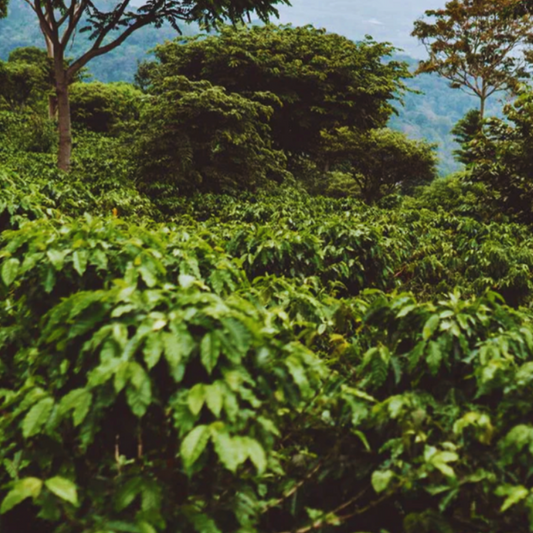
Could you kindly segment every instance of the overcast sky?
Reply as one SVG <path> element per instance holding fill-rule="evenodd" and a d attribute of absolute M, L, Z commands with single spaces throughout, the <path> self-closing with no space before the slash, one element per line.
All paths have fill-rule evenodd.
<path fill-rule="evenodd" d="M 401 48 L 414 57 L 423 57 L 424 49 L 410 35 L 414 21 L 422 16 L 425 10 L 444 7 L 445 0 L 291 0 L 292 6 L 281 6 L 280 11 L 280 22 L 298 25 L 311 24 L 317 27 L 324 27 L 329 31 L 341 34 L 355 40 L 363 38 L 366 33 L 378 41 L 388 41 L 397 47 Z"/>

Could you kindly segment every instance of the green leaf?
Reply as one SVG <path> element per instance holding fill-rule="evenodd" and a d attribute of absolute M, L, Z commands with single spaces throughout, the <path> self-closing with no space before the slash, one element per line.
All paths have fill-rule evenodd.
<path fill-rule="evenodd" d="M 209 517 L 202 513 L 195 513 L 191 518 L 192 523 L 194 528 L 197 533 L 221 533 L 221 530 L 217 527 L 215 522 Z M 239 530 L 244 533 L 244 529 Z"/>
<path fill-rule="evenodd" d="M 366 450 L 370 452 L 371 448 L 369 443 L 364 433 L 358 430 L 352 430 L 352 433 L 358 437 L 360 439 L 364 446 Z"/>
<path fill-rule="evenodd" d="M 8 287 L 13 283 L 17 276 L 19 271 L 20 265 L 20 261 L 15 258 L 9 258 L 3 262 L 1 272 L 1 277 L 5 285 Z"/>
<path fill-rule="evenodd" d="M 428 340 L 433 334 L 436 330 L 439 324 L 440 320 L 439 316 L 437 315 L 432 315 L 426 322 L 424 326 L 422 335 L 424 340 Z"/>
<path fill-rule="evenodd" d="M 4 514 L 20 503 L 25 499 L 29 497 L 35 498 L 39 496 L 42 488 L 42 482 L 40 479 L 32 477 L 28 477 L 15 482 L 13 489 L 6 495 L 0 507 L 0 514 Z"/>
<path fill-rule="evenodd" d="M 171 371 L 171 373 L 175 380 L 179 382 L 182 378 L 182 371 L 181 371 L 185 358 L 187 358 L 196 346 L 195 342 L 185 325 L 180 325 L 171 332 L 163 332 L 162 334 L 165 351 L 165 357 Z"/>
<path fill-rule="evenodd" d="M 399 318 L 405 317 L 407 315 L 417 307 L 417 305 L 416 304 L 412 304 L 404 307 L 396 314 L 396 317 Z"/>
<path fill-rule="evenodd" d="M 45 398 L 36 403 L 27 413 L 22 423 L 22 430 L 24 438 L 28 438 L 37 434 L 44 426 L 48 421 L 54 405 L 54 400 L 51 398 Z"/>
<path fill-rule="evenodd" d="M 430 341 L 429 346 L 429 352 L 426 359 L 430 372 L 434 376 L 438 373 L 441 364 L 442 356 L 441 348 L 438 342 L 434 341 Z"/>
<path fill-rule="evenodd" d="M 127 401 L 134 415 L 140 418 L 144 415 L 148 407 L 151 403 L 152 398 L 152 394 L 150 378 L 141 365 L 135 362 L 130 362 L 128 366 L 130 378 L 130 385 L 127 387 L 126 394 Z"/>
<path fill-rule="evenodd" d="M 158 274 L 156 267 L 150 262 L 147 262 L 142 265 L 138 269 L 141 276 L 143 280 L 149 288 L 153 287 L 157 284 L 158 280 L 157 274 Z"/>
<path fill-rule="evenodd" d="M 86 416 L 92 403 L 93 395 L 88 389 L 78 388 L 80 389 L 75 389 L 62 398 L 59 407 L 61 413 L 65 413 L 72 410 L 73 412 L 73 418 L 74 426 L 78 426 L 82 423 Z"/>
<path fill-rule="evenodd" d="M 459 456 L 454 452 L 444 451 L 440 451 L 427 456 L 426 457 L 427 461 L 444 475 L 451 478 L 455 477 L 455 473 L 452 467 L 448 463 L 454 462 L 458 460 Z"/>
<path fill-rule="evenodd" d="M 121 362 L 117 366 L 114 377 L 113 384 L 114 382 L 114 388 L 117 395 L 123 390 L 126 385 L 128 380 L 129 368 L 129 362 L 121 360 Z"/>
<path fill-rule="evenodd" d="M 217 527 L 215 522 L 209 517 L 202 513 L 195 513 L 191 518 L 192 523 L 194 528 L 197 533 L 221 533 L 221 530 Z M 241 529 L 242 533 L 244 533 L 245 529 Z"/>
<path fill-rule="evenodd" d="M 77 490 L 76 485 L 71 481 L 65 478 L 59 476 L 55 476 L 45 481 L 46 487 L 54 494 L 60 498 L 71 503 L 76 506 L 78 505 L 78 501 Z"/>
<path fill-rule="evenodd" d="M 506 491 L 507 497 L 502 506 L 499 512 L 504 512 L 512 506 L 518 503 L 524 499 L 529 495 L 529 490 L 521 485 L 520 486 L 508 487 Z"/>
<path fill-rule="evenodd" d="M 189 392 L 187 398 L 187 402 L 190 410 L 193 415 L 197 416 L 200 412 L 204 404 L 206 394 L 205 385 L 200 383 L 195 385 Z"/>
<path fill-rule="evenodd" d="M 229 470 L 234 473 L 239 465 L 242 461 L 240 450 L 236 450 L 236 445 L 225 427 L 219 422 L 211 425 L 214 448 L 222 464 Z"/>
<path fill-rule="evenodd" d="M 224 394 L 226 389 L 223 383 L 219 381 L 217 381 L 212 384 L 205 387 L 205 400 L 208 407 L 215 417 L 219 417 L 223 406 Z"/>
<path fill-rule="evenodd" d="M 127 533 L 141 533 L 141 532 L 137 524 L 132 523 L 123 521 L 110 521 L 105 524 L 106 529 L 103 531 L 99 531 L 96 533 L 114 533 L 118 532 Z"/>
<path fill-rule="evenodd" d="M 72 259 L 74 268 L 79 275 L 82 276 L 86 269 L 88 261 L 89 255 L 88 250 L 75 250 L 72 255 Z"/>
<path fill-rule="evenodd" d="M 143 480 L 140 476 L 136 476 L 129 479 L 123 484 L 119 488 L 116 493 L 115 498 L 114 506 L 117 511 L 121 511 L 128 507 L 139 494 L 141 493 L 143 484 Z"/>
<path fill-rule="evenodd" d="M 56 271 L 62 270 L 65 258 L 70 252 L 70 250 L 57 250 L 51 249 L 53 250 L 48 250 L 47 255 Z"/>
<path fill-rule="evenodd" d="M 149 370 L 156 366 L 160 359 L 164 349 L 164 345 L 162 336 L 158 333 L 154 332 L 148 336 L 143 349 L 144 360 Z"/>
<path fill-rule="evenodd" d="M 306 370 L 303 364 L 301 359 L 293 354 L 286 358 L 284 362 L 292 378 L 299 388 L 303 395 L 311 393 L 311 389 L 307 377 Z"/>
<path fill-rule="evenodd" d="M 390 470 L 386 470 L 384 471 L 374 471 L 371 478 L 371 483 L 376 493 L 380 494 L 386 490 L 389 486 L 394 476 L 394 472 Z"/>
<path fill-rule="evenodd" d="M 250 438 L 246 438 L 245 445 L 248 456 L 257 469 L 259 475 L 264 473 L 266 469 L 267 463 L 267 459 L 266 454 L 264 449 L 259 442 L 254 439 Z"/>
<path fill-rule="evenodd" d="M 188 470 L 190 469 L 201 455 L 206 447 L 210 437 L 210 428 L 204 424 L 195 428 L 186 436 L 181 445 L 180 452 L 184 466 Z"/>
<path fill-rule="evenodd" d="M 190 275 L 184 274 L 180 274 L 178 277 L 178 282 L 181 287 L 185 289 L 187 289 L 194 285 L 196 281 L 197 281 L 195 277 Z"/>
<path fill-rule="evenodd" d="M 220 345 L 218 340 L 212 333 L 208 332 L 204 336 L 201 342 L 200 348 L 201 360 L 204 367 L 210 375 L 211 374 L 217 363 L 220 353 Z"/>
<path fill-rule="evenodd" d="M 145 521 L 142 521 L 138 523 L 139 533 L 157 533 L 157 531 L 152 525 Z"/>
<path fill-rule="evenodd" d="M 160 482 L 156 479 L 149 479 L 143 478 L 142 495 L 142 510 L 146 512 L 152 511 L 159 512 L 161 505 L 161 499 L 162 499 Z"/>
<path fill-rule="evenodd" d="M 47 269 L 47 273 L 43 284 L 43 287 L 46 293 L 49 294 L 51 293 L 55 285 L 56 281 L 56 276 L 54 268 L 50 265 Z"/>

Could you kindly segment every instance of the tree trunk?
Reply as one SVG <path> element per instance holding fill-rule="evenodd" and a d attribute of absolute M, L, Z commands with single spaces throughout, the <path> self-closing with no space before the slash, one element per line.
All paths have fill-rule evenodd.
<path fill-rule="evenodd" d="M 56 89 L 58 109 L 58 124 L 59 138 L 58 161 L 58 168 L 68 173 L 70 167 L 72 145 L 70 107 L 69 103 L 68 80 L 66 74 L 63 69 L 61 61 L 61 68 L 56 68 Z"/>
<path fill-rule="evenodd" d="M 54 120 L 57 116 L 58 104 L 57 97 L 56 95 L 51 93 L 49 96 L 48 101 L 48 112 L 49 118 L 50 120 Z"/>
<path fill-rule="evenodd" d="M 49 119 L 53 120 L 57 117 L 58 103 L 56 94 L 50 93 L 48 99 L 48 109 Z M 41 29 L 43 33 L 46 45 L 47 53 L 48 56 L 53 62 L 54 58 L 54 47 L 52 42 L 50 38 L 46 34 L 41 23 Z"/>
<path fill-rule="evenodd" d="M 485 110 L 486 98 L 485 94 L 482 94 L 480 97 L 480 111 L 479 109 L 480 115 L 480 121 L 483 121 L 484 117 Z"/>

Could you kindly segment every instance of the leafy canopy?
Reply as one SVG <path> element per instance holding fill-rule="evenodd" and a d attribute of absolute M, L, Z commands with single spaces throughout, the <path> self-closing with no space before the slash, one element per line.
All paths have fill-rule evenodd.
<path fill-rule="evenodd" d="M 520 80 L 530 77 L 521 51 L 530 41 L 533 28 L 533 19 L 528 10 L 521 11 L 523 0 L 452 0 L 447 2 L 444 9 L 426 11 L 426 17 L 431 20 L 420 19 L 416 21 L 412 35 L 420 39 L 428 51 L 429 59 L 420 62 L 418 72 L 436 72 L 450 81 L 452 88 L 460 88 L 478 97 L 480 101 L 480 112 L 483 119 L 486 98 L 499 91 L 515 91 Z"/>
<path fill-rule="evenodd" d="M 433 146 L 421 141 L 410 140 L 402 133 L 385 128 L 371 130 L 363 133 L 343 126 L 330 132 L 322 131 L 323 144 L 322 149 L 324 158 L 332 168 L 348 173 L 355 187 L 353 193 L 370 204 L 380 200 L 383 196 L 397 192 L 405 193 L 412 191 L 414 187 L 432 182 L 436 175 L 436 159 Z M 344 186 L 349 185 L 345 181 Z"/>
<path fill-rule="evenodd" d="M 494 193 L 493 202 L 504 212 L 516 217 L 520 220 L 527 222 L 532 221 L 533 189 L 532 185 L 533 169 L 532 146 L 533 141 L 532 132 L 533 95 L 530 89 L 523 87 L 517 99 L 505 107 L 506 120 L 493 118 L 489 120 L 483 132 L 468 144 L 467 151 L 468 157 L 474 161 L 472 172 L 473 179 L 487 184 Z"/>
<path fill-rule="evenodd" d="M 144 82 L 168 76 L 182 75 L 194 81 L 205 80 L 245 97 L 272 106 L 274 110 L 270 123 L 275 146 L 289 153 L 314 155 L 321 141 L 320 132 L 325 129 L 350 125 L 362 130 L 384 126 L 394 109 L 393 102 L 404 89 L 402 79 L 409 76 L 405 63 L 382 60 L 394 52 L 393 46 L 367 40 L 357 44 L 344 37 L 308 26 L 300 27 L 266 25 L 262 27 L 222 27 L 219 34 L 180 39 L 158 46 L 155 51 L 159 63 L 143 67 Z"/>
<path fill-rule="evenodd" d="M 271 149 L 269 119 L 272 114 L 272 108 L 234 93 L 229 93 L 222 87 L 213 86 L 209 81 L 190 81 L 183 76 L 159 78 L 152 88 L 152 96 L 144 108 L 137 134 L 136 150 L 134 155 L 139 171 L 139 181 L 145 190 L 151 190 L 154 195 L 165 194 L 165 187 L 187 193 L 198 191 L 214 192 L 242 188 L 253 188 L 270 178 L 280 178 L 283 173 L 285 158 L 281 152 Z M 163 192 L 155 192 L 163 186 Z"/>

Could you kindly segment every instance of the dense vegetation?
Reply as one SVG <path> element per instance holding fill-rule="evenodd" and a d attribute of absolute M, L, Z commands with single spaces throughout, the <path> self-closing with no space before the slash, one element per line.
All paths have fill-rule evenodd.
<path fill-rule="evenodd" d="M 315 29 L 268 25 L 260 28 L 223 28 L 218 36 L 167 43 L 137 72 L 137 84 L 74 81 L 70 87 L 75 142 L 70 173 L 56 169 L 56 122 L 48 118 L 50 83 L 47 59 L 33 49 L 16 50 L 0 73 L 0 530 L 60 533 L 256 532 L 273 533 L 402 533 L 527 532 L 533 530 L 531 463 L 533 448 L 533 261 L 531 165 L 532 95 L 526 88 L 505 111 L 507 118 L 480 125 L 472 114 L 457 129 L 466 172 L 437 179 L 433 146 L 385 128 L 409 73 L 404 62 L 389 61 L 393 48 L 370 40 L 357 44 Z"/>
<path fill-rule="evenodd" d="M 476 99 L 462 92 L 451 90 L 446 81 L 433 74 L 426 74 L 404 81 L 409 88 L 423 92 L 424 97 L 409 93 L 404 96 L 404 105 L 397 107 L 398 116 L 393 115 L 390 120 L 391 127 L 407 134 L 412 138 L 425 139 L 438 145 L 439 163 L 439 170 L 442 176 L 457 170 L 461 167 L 454 159 L 452 153 L 457 147 L 450 132 L 457 121 L 461 119 L 468 110 L 476 106 Z M 159 29 L 146 27 L 131 36 L 121 47 L 94 59 L 86 69 L 93 79 L 108 83 L 121 81 L 132 82 L 139 62 L 145 61 L 147 52 L 157 45 L 176 37 L 176 32 L 169 24 Z M 23 0 L 11 0 L 8 19 L 0 20 L 0 59 L 7 60 L 11 51 L 21 47 L 35 46 L 44 47 L 44 41 L 31 9 Z M 79 33 L 67 55 L 76 56 L 86 50 L 88 45 L 86 33 Z M 499 115 L 502 107 L 499 101 L 495 98 L 489 99 L 488 115 Z M 411 71 L 416 71 L 418 61 L 402 54 L 395 59 L 407 62 Z M 199 32 L 195 25 L 186 25 L 181 28 L 185 36 Z M 364 34 L 353 35 L 349 31 L 345 34 L 359 40 Z M 426 2 L 420 2 L 419 15 L 426 7 Z M 390 35 L 385 40 L 397 42 Z M 379 26 L 378 30 L 387 29 Z M 387 10 L 393 9 L 388 5 Z"/>

